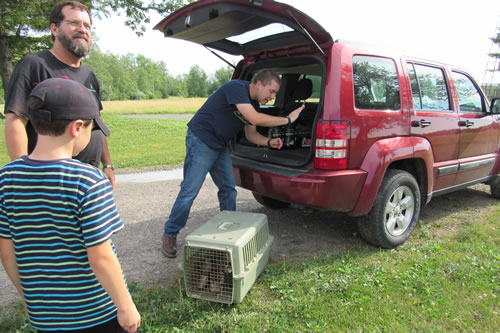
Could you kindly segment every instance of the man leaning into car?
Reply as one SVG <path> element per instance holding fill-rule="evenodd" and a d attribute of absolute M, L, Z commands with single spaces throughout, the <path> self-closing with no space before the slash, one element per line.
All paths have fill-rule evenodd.
<path fill-rule="evenodd" d="M 256 126 L 273 127 L 295 122 L 304 108 L 304 104 L 293 111 L 286 117 L 272 116 L 259 112 L 259 105 L 267 103 L 274 98 L 280 87 L 280 78 L 270 70 L 262 70 L 253 78 L 252 82 L 241 80 L 232 80 L 220 87 L 215 93 L 210 96 L 188 124 L 188 129 L 186 137 L 186 155 L 184 163 L 184 178 L 181 184 L 181 189 L 173 206 L 169 217 L 165 224 L 162 239 L 162 253 L 169 258 L 177 257 L 176 242 L 178 233 L 186 224 L 193 201 L 197 196 L 208 172 L 218 188 L 218 195 L 220 210 L 227 210 L 234 211 L 236 207 L 236 195 L 235 182 L 228 142 L 244 129 L 247 140 L 257 145 L 266 146 L 280 150 L 284 142 L 279 138 L 269 139 L 257 132 Z"/>

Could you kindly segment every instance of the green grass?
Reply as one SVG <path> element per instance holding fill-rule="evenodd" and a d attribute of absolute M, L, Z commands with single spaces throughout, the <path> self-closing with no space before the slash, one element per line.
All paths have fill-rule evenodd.
<path fill-rule="evenodd" d="M 188 121 L 171 119 L 139 119 L 119 117 L 124 114 L 144 114 L 193 113 L 201 106 L 205 99 L 199 98 L 180 98 L 176 97 L 165 100 L 135 101 L 103 102 L 104 110 L 101 116 L 113 134 L 107 139 L 113 163 L 118 173 L 138 169 L 164 169 L 181 165 L 185 155 L 185 148 L 184 144 Z M 0 118 L 0 165 L 4 165 L 9 162 L 4 135 L 5 120 Z"/>
<path fill-rule="evenodd" d="M 185 137 L 187 129 L 187 120 L 162 119 L 140 119 L 126 118 L 115 115 L 111 115 L 103 114 L 103 120 L 110 129 L 112 134 L 108 139 L 108 143 L 114 166 L 119 169 L 118 172 L 129 169 L 148 168 L 160 169 L 182 164 L 185 154 Z"/>
<path fill-rule="evenodd" d="M 102 118 L 113 134 L 108 138 L 108 143 L 113 163 L 118 170 L 116 172 L 126 172 L 131 169 L 165 169 L 182 164 L 185 154 L 185 136 L 187 129 L 187 120 L 163 119 L 137 119 L 120 117 L 119 115 L 113 115 L 103 114 Z M 0 123 L 0 165 L 4 165 L 10 161 L 5 144 L 5 138 L 4 134 L 5 120 L 1 118 Z"/>
<path fill-rule="evenodd" d="M 201 106 L 205 102 L 206 98 L 185 98 L 173 96 L 167 99 L 155 100 L 118 101 L 107 101 L 103 102 L 103 114 L 157 114 L 174 113 L 178 114 L 191 113 L 195 113 Z"/>

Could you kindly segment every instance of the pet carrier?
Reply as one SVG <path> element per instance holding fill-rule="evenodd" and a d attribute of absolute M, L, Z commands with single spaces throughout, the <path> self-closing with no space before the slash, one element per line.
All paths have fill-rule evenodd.
<path fill-rule="evenodd" d="M 264 268 L 267 263 L 273 236 L 269 235 L 267 216 L 263 214 L 223 211 L 205 223 L 186 237 L 184 248 L 184 277 L 187 295 L 190 297 L 228 304 L 235 303 L 240 303 Z"/>

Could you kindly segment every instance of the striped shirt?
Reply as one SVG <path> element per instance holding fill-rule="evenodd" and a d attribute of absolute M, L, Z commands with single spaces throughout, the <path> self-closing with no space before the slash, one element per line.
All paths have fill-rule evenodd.
<path fill-rule="evenodd" d="M 116 317 L 116 308 L 111 299 L 99 283 L 89 264 L 87 252 L 87 248 L 100 244 L 110 239 L 113 233 L 124 227 L 116 209 L 110 183 L 101 170 L 73 159 L 66 159 L 50 161 L 36 161 L 24 156 L 8 164 L 0 170 L 0 238 L 12 239 L 14 245 L 19 273 L 32 327 L 39 330 L 71 330 L 87 328 L 101 324 Z"/>

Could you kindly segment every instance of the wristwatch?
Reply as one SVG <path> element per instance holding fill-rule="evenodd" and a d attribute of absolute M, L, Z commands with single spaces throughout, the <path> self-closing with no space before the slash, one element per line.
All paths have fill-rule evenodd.
<path fill-rule="evenodd" d="M 114 170 L 114 166 L 111 164 L 105 164 L 107 165 L 103 165 L 103 170 L 107 168 L 110 168 L 113 172 Z"/>

